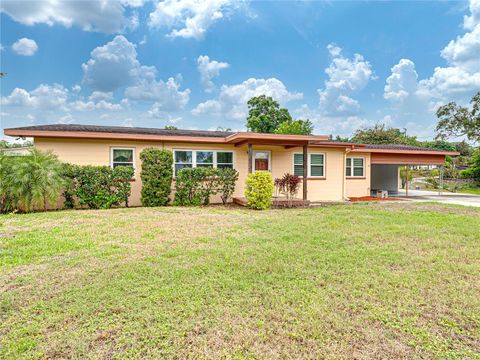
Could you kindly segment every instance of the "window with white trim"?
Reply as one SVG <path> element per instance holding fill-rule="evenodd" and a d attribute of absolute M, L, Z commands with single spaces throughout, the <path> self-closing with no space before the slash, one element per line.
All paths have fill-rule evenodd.
<path fill-rule="evenodd" d="M 346 176 L 349 177 L 364 177 L 365 171 L 364 169 L 365 165 L 365 159 L 362 157 L 350 157 L 346 159 Z"/>
<path fill-rule="evenodd" d="M 325 177 L 325 153 L 308 153 L 308 172 L 307 177 Z M 303 176 L 303 153 L 294 153 L 294 175 Z"/>
<path fill-rule="evenodd" d="M 179 171 L 184 168 L 204 167 L 225 168 L 233 168 L 233 152 L 231 151 L 196 150 L 174 150 L 174 161 L 175 177 Z"/>
<path fill-rule="evenodd" d="M 118 166 L 130 166 L 135 167 L 134 163 L 135 155 L 134 149 L 130 148 L 112 148 L 111 153 L 111 167 L 114 168 Z"/>

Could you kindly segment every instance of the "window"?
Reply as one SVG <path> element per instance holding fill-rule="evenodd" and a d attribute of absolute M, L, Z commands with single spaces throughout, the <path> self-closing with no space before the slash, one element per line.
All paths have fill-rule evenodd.
<path fill-rule="evenodd" d="M 346 176 L 349 177 L 364 177 L 364 165 L 365 161 L 364 158 L 347 158 L 346 161 Z"/>
<path fill-rule="evenodd" d="M 308 153 L 308 162 L 309 170 L 307 176 L 310 177 L 325 177 L 325 154 L 321 153 Z M 294 175 L 303 176 L 303 153 L 295 153 L 294 156 Z"/>
<path fill-rule="evenodd" d="M 134 149 L 122 148 L 112 148 L 111 159 L 111 164 L 112 168 L 114 168 L 118 166 L 130 166 L 135 167 L 134 164 L 134 157 L 135 159 Z"/>
<path fill-rule="evenodd" d="M 175 151 L 174 161 L 175 171 L 175 175 L 177 175 L 178 171 L 179 171 L 184 168 L 191 168 L 193 167 L 192 156 L 192 151 Z"/>
<path fill-rule="evenodd" d="M 179 171 L 184 168 L 204 167 L 225 168 L 233 168 L 233 152 L 229 151 L 196 150 L 174 150 L 174 157 L 175 177 Z"/>
<path fill-rule="evenodd" d="M 196 151 L 196 161 L 197 167 L 213 167 L 214 165 L 214 152 L 212 151 Z"/>
<path fill-rule="evenodd" d="M 217 157 L 217 167 L 220 168 L 232 168 L 233 170 L 233 152 L 218 152 L 216 153 Z"/>

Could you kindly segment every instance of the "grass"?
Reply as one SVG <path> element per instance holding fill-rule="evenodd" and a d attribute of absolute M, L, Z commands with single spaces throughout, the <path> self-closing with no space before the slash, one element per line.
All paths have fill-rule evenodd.
<path fill-rule="evenodd" d="M 71 211 L 1 216 L 0 221 L 0 358 L 313 358 L 317 357 L 338 358 L 479 358 L 480 351 L 480 210 L 434 204 L 380 203 L 309 209 L 258 211 L 217 207 L 203 208 L 144 208 L 97 211 Z"/>

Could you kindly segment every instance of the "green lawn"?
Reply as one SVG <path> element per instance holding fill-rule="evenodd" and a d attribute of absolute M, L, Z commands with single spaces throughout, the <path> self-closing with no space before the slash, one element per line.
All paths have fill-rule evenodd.
<path fill-rule="evenodd" d="M 409 203 L 339 205 L 313 209 L 255 211 L 219 207 L 199 208 L 145 208 L 96 211 L 72 211 L 0 216 L 0 358 L 250 358 L 446 358 L 479 358 L 480 351 L 480 210 L 471 208 Z"/>

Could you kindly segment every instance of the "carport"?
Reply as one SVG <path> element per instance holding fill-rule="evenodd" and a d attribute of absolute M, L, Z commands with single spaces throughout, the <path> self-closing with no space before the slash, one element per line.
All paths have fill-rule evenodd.
<path fill-rule="evenodd" d="M 378 190 L 387 190 L 389 195 L 398 195 L 400 178 L 399 173 L 399 166 L 406 166 L 406 177 L 405 196 L 409 196 L 408 189 L 408 175 L 409 167 L 413 165 L 435 165 L 440 167 L 439 195 L 442 193 L 443 183 L 443 169 L 446 156 L 455 156 L 460 154 L 455 152 L 442 151 L 412 146 L 400 145 L 367 145 L 360 151 L 370 153 L 371 157 L 371 191 L 375 192 Z"/>

